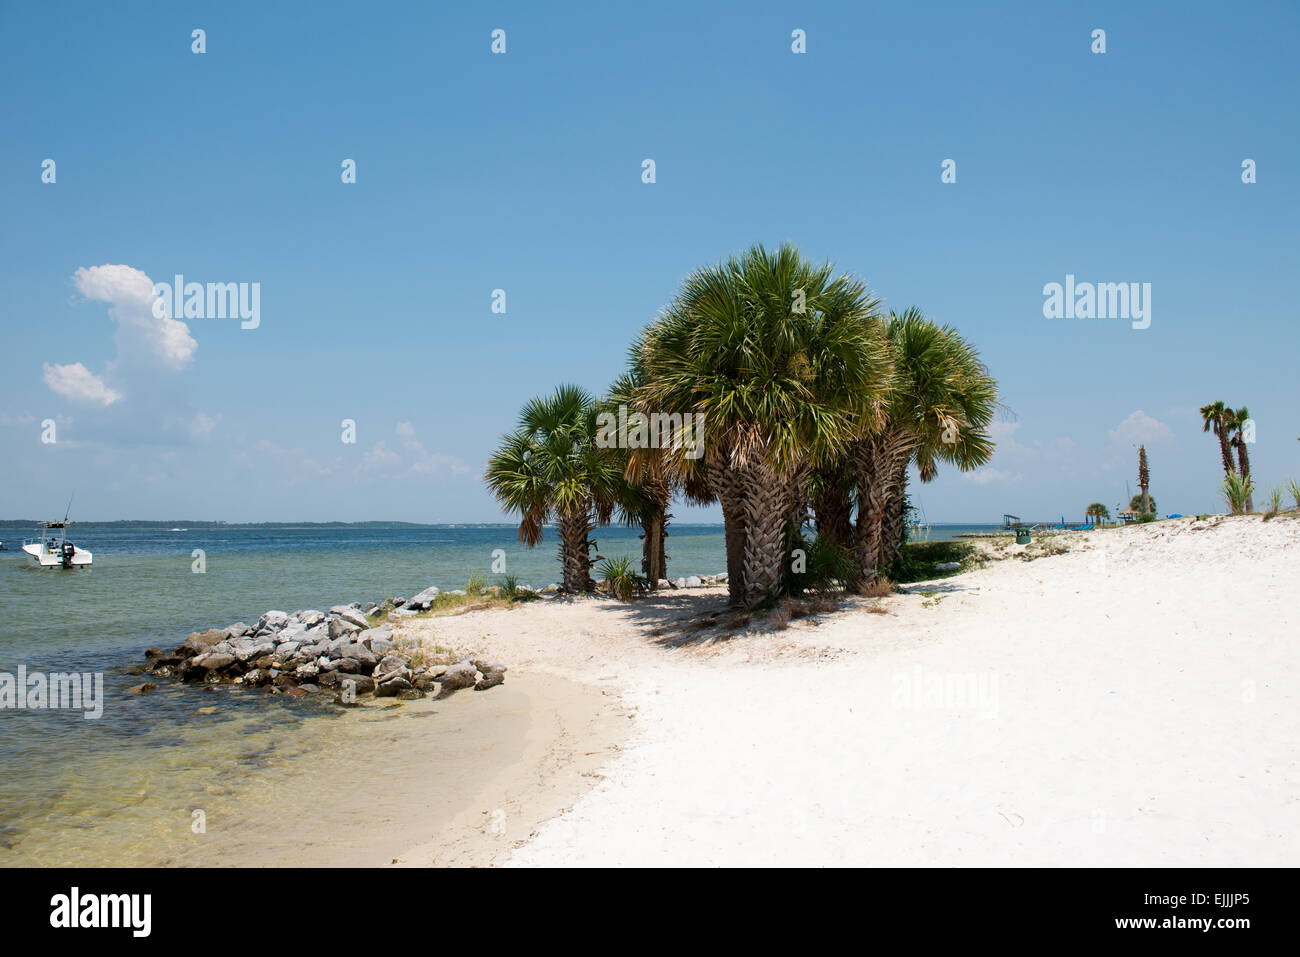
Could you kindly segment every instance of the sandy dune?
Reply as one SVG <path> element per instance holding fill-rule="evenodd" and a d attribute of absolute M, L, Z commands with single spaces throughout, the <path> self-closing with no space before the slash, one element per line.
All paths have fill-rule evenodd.
<path fill-rule="evenodd" d="M 757 624 L 725 640 L 714 631 L 649 634 L 671 617 L 687 621 L 723 607 L 721 590 L 680 592 L 628 606 L 604 599 L 552 600 L 517 609 L 408 623 L 403 629 L 434 644 L 485 651 L 524 675 L 563 674 L 600 687 L 633 716 L 629 738 L 603 768 L 601 782 L 498 860 L 520 865 L 1290 865 L 1300 862 L 1300 612 L 1300 520 L 1248 518 L 1172 521 L 1072 537 L 1070 552 L 1023 562 L 1015 545 L 986 568 L 881 600 L 887 614 L 867 614 L 865 599 L 840 612 L 771 632 Z"/>

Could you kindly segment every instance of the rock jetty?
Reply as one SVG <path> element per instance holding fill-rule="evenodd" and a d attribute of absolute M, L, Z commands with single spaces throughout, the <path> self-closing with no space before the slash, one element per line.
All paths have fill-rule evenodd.
<path fill-rule="evenodd" d="M 328 692 L 342 705 L 355 704 L 362 695 L 410 700 L 432 694 L 443 698 L 459 689 L 485 690 L 504 683 L 506 667 L 471 657 L 449 664 L 424 664 L 420 654 L 397 648 L 389 624 L 372 625 L 368 615 L 380 611 L 380 605 L 354 603 L 330 608 L 328 613 L 310 609 L 292 613 L 269 610 L 252 626 L 243 622 L 192 634 L 171 652 L 152 647 L 145 652 L 151 675 L 207 684 L 234 684 L 297 697 Z M 435 598 L 437 589 L 429 589 L 404 604 L 417 608 Z"/>

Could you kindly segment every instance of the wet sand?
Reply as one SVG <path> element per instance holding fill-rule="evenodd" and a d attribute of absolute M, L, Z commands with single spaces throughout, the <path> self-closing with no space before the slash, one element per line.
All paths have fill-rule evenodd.
<path fill-rule="evenodd" d="M 399 863 L 477 865 L 493 863 L 547 819 L 562 811 L 594 781 L 584 776 L 614 753 L 628 722 L 599 690 L 563 679 L 510 675 L 506 684 L 483 693 L 461 692 L 444 701 L 377 702 L 362 708 L 344 734 L 319 738 L 310 758 L 278 766 L 253 788 L 240 791 L 238 806 L 207 817 L 207 834 L 194 837 L 193 846 L 164 864 L 216 866 L 379 866 Z"/>

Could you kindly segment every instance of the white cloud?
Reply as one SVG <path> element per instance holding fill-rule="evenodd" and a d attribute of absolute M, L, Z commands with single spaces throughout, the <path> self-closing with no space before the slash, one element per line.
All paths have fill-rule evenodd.
<path fill-rule="evenodd" d="M 997 483 L 1004 483 L 1008 484 L 1020 481 L 1022 477 L 1020 473 L 1011 473 L 990 467 L 985 467 L 969 472 L 960 473 L 965 480 L 977 485 L 987 485 Z"/>
<path fill-rule="evenodd" d="M 77 269 L 73 278 L 75 286 L 87 299 L 110 303 L 109 315 L 119 324 L 118 344 L 119 357 L 142 358 L 138 353 L 148 354 L 165 367 L 175 370 L 183 369 L 192 359 L 197 347 L 186 323 L 175 319 L 155 316 L 153 310 L 153 282 L 144 272 L 128 266 L 108 264 Z"/>
<path fill-rule="evenodd" d="M 189 430 L 192 436 L 197 438 L 205 437 L 211 433 L 220 422 L 221 416 L 218 415 L 214 417 L 206 415 L 201 412 L 197 412 L 189 424 Z"/>
<path fill-rule="evenodd" d="M 83 364 L 77 363 L 64 365 L 44 363 L 43 368 L 43 380 L 52 391 L 74 401 L 110 405 L 122 399 L 122 394 L 108 387 L 100 377 L 92 373 Z"/>
<path fill-rule="evenodd" d="M 409 420 L 396 423 L 395 433 L 401 438 L 400 449 L 393 448 L 384 440 L 377 442 L 364 456 L 356 471 L 358 475 L 379 474 L 394 478 L 448 474 L 453 475 L 464 475 L 472 471 L 462 460 L 454 456 L 427 450 L 416 436 L 416 431 Z"/>
<path fill-rule="evenodd" d="M 1149 416 L 1143 410 L 1137 410 L 1124 419 L 1115 429 L 1109 430 L 1109 436 L 1112 441 L 1127 444 L 1139 444 L 1152 443 L 1173 438 L 1173 433 L 1169 426 Z"/>
<path fill-rule="evenodd" d="M 160 369 L 179 371 L 192 361 L 197 345 L 185 322 L 153 315 L 153 282 L 144 272 L 125 265 L 105 265 L 78 268 L 73 276 L 73 284 L 87 300 L 109 303 L 108 316 L 118 324 L 115 336 L 117 351 L 115 358 L 107 363 L 102 376 L 91 372 L 81 363 L 44 365 L 44 382 L 56 393 L 72 400 L 110 405 L 124 398 L 127 390 L 124 382 L 132 376 L 148 376 Z"/>

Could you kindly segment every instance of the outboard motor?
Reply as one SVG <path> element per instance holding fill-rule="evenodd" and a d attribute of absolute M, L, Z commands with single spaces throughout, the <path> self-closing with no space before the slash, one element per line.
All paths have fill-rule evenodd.
<path fill-rule="evenodd" d="M 75 553 L 75 547 L 73 543 L 69 542 L 65 542 L 62 546 L 61 551 L 61 564 L 64 569 L 70 569 L 73 565 L 73 560 Z"/>

